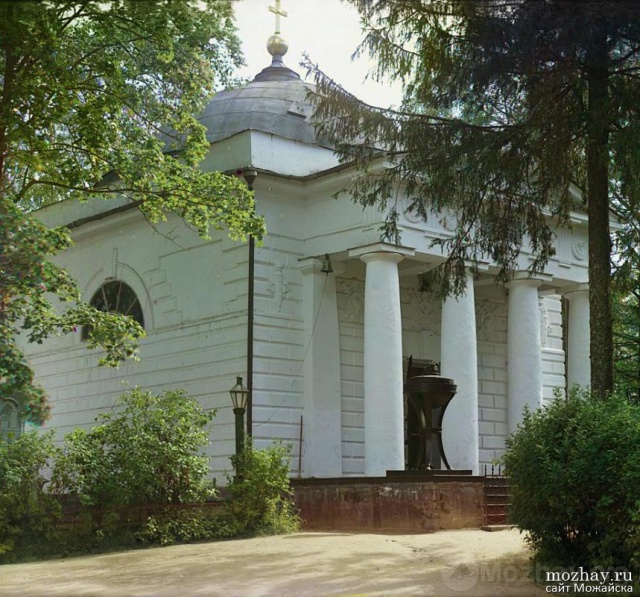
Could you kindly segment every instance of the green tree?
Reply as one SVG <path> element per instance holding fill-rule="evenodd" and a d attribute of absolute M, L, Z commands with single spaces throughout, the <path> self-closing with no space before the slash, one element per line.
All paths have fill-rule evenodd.
<path fill-rule="evenodd" d="M 616 286 L 613 291 L 614 335 L 615 375 L 616 389 L 630 398 L 640 402 L 640 286 L 635 286 L 631 291 L 623 293 Z"/>
<path fill-rule="evenodd" d="M 233 70 L 241 61 L 229 0 L 137 1 L 52 0 L 0 3 L 0 396 L 21 396 L 28 405 L 27 415 L 34 422 L 47 418 L 46 397 L 33 383 L 33 375 L 15 341 L 20 329 L 30 342 L 40 342 L 50 334 L 71 332 L 81 325 L 91 324 L 90 348 L 105 348 L 104 363 L 113 364 L 135 354 L 135 342 L 143 331 L 130 319 L 96 311 L 80 300 L 79 291 L 70 276 L 49 259 L 70 245 L 70 235 L 65 229 L 48 230 L 28 211 L 40 205 L 65 199 L 126 197 L 153 222 L 163 219 L 168 212 L 176 212 L 204 237 L 211 226 L 226 229 L 232 237 L 262 236 L 264 222 L 254 214 L 252 195 L 240 181 L 220 173 L 204 173 L 196 167 L 208 148 L 204 128 L 195 117 L 215 88 L 231 83 Z M 68 308 L 58 310 L 51 302 L 53 296 Z"/>
<path fill-rule="evenodd" d="M 613 294 L 615 377 L 616 389 L 630 398 L 640 402 L 640 293 L 639 258 L 636 254 L 625 259 L 621 256 L 621 264 L 615 272 L 613 283 Z"/>
<path fill-rule="evenodd" d="M 516 266 L 524 242 L 529 244 L 535 258 L 531 270 L 540 271 L 553 254 L 553 227 L 567 223 L 570 211 L 577 207 L 588 211 L 592 387 L 601 397 L 613 388 L 613 359 L 609 211 L 614 196 L 637 208 L 640 188 L 640 126 L 637 99 L 640 88 L 640 3 L 613 1 L 575 3 L 557 0 L 377 0 L 348 0 L 361 11 L 366 36 L 359 52 L 368 51 L 379 60 L 376 74 L 403 82 L 405 94 L 399 109 L 372 108 L 352 96 L 308 60 L 304 64 L 316 77 L 319 131 L 336 144 L 342 161 L 353 161 L 363 174 L 351 187 L 354 199 L 365 205 L 379 205 L 389 213 L 384 235 L 398 241 L 397 189 L 399 184 L 411 199 L 410 209 L 426 219 L 432 211 L 451 210 L 458 216 L 455 237 L 440 241 L 450 257 L 434 275 L 446 294 L 463 290 L 465 263 L 490 258 L 499 268 L 498 280 L 506 281 Z M 568 189 L 573 182 L 584 191 L 582 205 L 576 205 Z M 390 167 L 370 173 L 375 158 L 387 158 Z"/>
<path fill-rule="evenodd" d="M 640 206 L 634 204 L 625 197 L 616 196 L 615 212 L 623 227 L 616 233 L 614 249 L 613 305 L 614 327 L 614 356 L 616 389 L 630 398 L 640 402 L 640 255 L 637 250 L 640 245 Z"/>

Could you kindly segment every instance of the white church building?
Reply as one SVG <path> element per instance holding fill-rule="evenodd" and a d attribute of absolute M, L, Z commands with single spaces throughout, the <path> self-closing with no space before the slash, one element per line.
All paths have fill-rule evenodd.
<path fill-rule="evenodd" d="M 222 231 L 203 241 L 176 216 L 154 228 L 125 198 L 118 201 L 67 202 L 43 208 L 38 214 L 49 226 L 70 226 L 75 244 L 57 259 L 77 280 L 87 300 L 137 317 L 147 334 L 140 344 L 140 361 L 124 363 L 118 370 L 98 366 L 99 353 L 86 350 L 82 331 L 28 347 L 28 357 L 52 404 L 52 419 L 45 425 L 56 430 L 58 440 L 77 426 L 90 427 L 98 413 L 111 409 L 120 393 L 136 385 L 155 392 L 180 388 L 217 413 L 211 427 L 212 474 L 221 480 L 234 452 L 234 419 L 229 393 L 237 376 L 251 376 L 250 432 L 258 448 L 278 439 L 293 445 L 293 475 L 304 477 L 378 477 L 406 467 L 406 398 L 403 393 L 408 359 L 440 362 L 442 376 L 453 379 L 458 388 L 444 418 L 444 447 L 451 467 L 479 472 L 503 453 L 506 436 L 518 426 L 525 405 L 537 409 L 559 388 L 589 384 L 589 330 L 586 214 L 573 213 L 571 228 L 556 229 L 556 253 L 541 276 L 529 277 L 530 255 L 520 256 L 521 272 L 507 286 L 495 284 L 495 270 L 490 263 L 469 277 L 465 294 L 444 301 L 420 289 L 420 275 L 444 259 L 432 241 L 453 234 L 450 214 L 423 220 L 407 212 L 401 216 L 401 246 L 380 242 L 380 227 L 386 214 L 331 195 L 348 186 L 356 170 L 338 162 L 333 151 L 315 136 L 307 94 L 309 84 L 285 66 L 272 44 L 273 62 L 246 86 L 216 94 L 201 117 L 212 147 L 201 167 L 224 172 L 257 173 L 254 184 L 257 211 L 266 219 L 267 236 L 255 249 L 252 310 L 249 306 L 249 243 L 232 241 Z"/>

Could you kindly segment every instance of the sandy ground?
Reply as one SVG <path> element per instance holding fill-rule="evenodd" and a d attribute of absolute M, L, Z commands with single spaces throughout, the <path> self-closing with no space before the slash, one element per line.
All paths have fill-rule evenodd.
<path fill-rule="evenodd" d="M 71 597 L 80 596 L 103 597 L 180 597 L 184 596 L 237 597 L 412 596 L 432 595 L 513 596 L 532 596 L 545 594 L 544 586 L 535 586 L 530 577 L 529 554 L 517 530 L 490 532 L 478 530 L 459 530 L 416 535 L 310 533 L 202 544 L 185 545 L 5 566 L 0 566 L 0 594 L 4 597 Z"/>

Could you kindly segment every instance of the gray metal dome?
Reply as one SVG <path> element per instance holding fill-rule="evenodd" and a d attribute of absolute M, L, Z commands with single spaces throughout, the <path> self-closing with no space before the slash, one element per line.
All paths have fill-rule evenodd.
<path fill-rule="evenodd" d="M 252 82 L 241 88 L 220 92 L 210 101 L 198 120 L 207 127 L 207 139 L 211 142 L 216 142 L 247 130 L 254 130 L 309 144 L 319 144 L 313 127 L 310 121 L 312 107 L 306 97 L 307 91 L 314 87 L 300 80 L 297 74 L 285 67 L 272 65 L 266 69 Z"/>
<path fill-rule="evenodd" d="M 317 144 L 316 134 L 310 122 L 312 111 L 311 104 L 306 99 L 307 91 L 311 86 L 299 80 L 269 81 L 254 81 L 243 87 L 220 92 L 210 101 L 199 119 L 207 128 L 207 138 L 211 143 L 225 139 L 243 131 L 254 130 L 310 144 Z"/>
<path fill-rule="evenodd" d="M 199 120 L 207 129 L 207 140 L 212 143 L 227 138 L 244 131 L 254 130 L 308 144 L 320 144 L 310 121 L 313 110 L 306 93 L 314 87 L 301 81 L 299 74 L 286 66 L 282 60 L 288 49 L 288 44 L 280 34 L 280 17 L 288 14 L 280 8 L 280 0 L 277 0 L 275 7 L 270 7 L 270 11 L 276 13 L 276 30 L 267 43 L 267 49 L 272 58 L 271 64 L 260 72 L 253 81 L 244 87 L 218 93 L 208 104 Z"/>

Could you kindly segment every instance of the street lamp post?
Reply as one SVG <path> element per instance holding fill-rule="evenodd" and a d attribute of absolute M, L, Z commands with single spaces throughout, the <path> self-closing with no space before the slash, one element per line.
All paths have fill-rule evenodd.
<path fill-rule="evenodd" d="M 230 390 L 230 394 L 233 406 L 233 412 L 235 416 L 235 436 L 236 446 L 235 450 L 236 456 L 236 475 L 239 474 L 240 462 L 244 448 L 245 439 L 244 420 L 249 392 L 243 385 L 242 381 L 242 377 L 238 376 L 236 379 L 236 383 Z"/>

